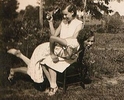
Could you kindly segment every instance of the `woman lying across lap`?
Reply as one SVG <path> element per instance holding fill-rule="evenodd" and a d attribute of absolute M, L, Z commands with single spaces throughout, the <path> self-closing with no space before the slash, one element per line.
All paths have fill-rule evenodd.
<path fill-rule="evenodd" d="M 43 65 L 46 64 L 50 62 L 49 60 L 45 63 L 40 66 L 42 67 L 39 67 L 39 63 L 37 62 L 41 61 L 43 62 L 49 55 L 50 57 L 50 51 L 49 42 L 45 42 L 47 43 L 43 43 L 36 47 L 30 59 L 23 55 L 19 50 L 13 49 L 8 50 L 8 53 L 15 55 L 23 60 L 28 66 L 26 67 L 12 68 L 10 69 L 10 73 L 8 79 L 11 80 L 12 80 L 15 72 L 21 72 L 27 74 L 31 77 L 34 82 L 38 83 L 42 83 L 43 81 L 43 75 L 42 70 L 43 70 L 50 84 L 50 88 L 48 94 L 50 96 L 55 94 L 58 88 L 56 81 L 56 77 L 57 77 L 56 73 L 56 69 L 53 70 L 53 69 L 49 67 L 46 70 L 46 66 Z M 50 19 L 49 23 L 51 34 L 54 37 L 60 36 L 64 41 L 65 38 L 69 38 L 73 37 L 77 41 L 76 39 L 77 36 L 79 31 L 81 30 L 83 26 L 82 21 L 78 20 L 76 17 L 76 7 L 72 4 L 66 5 L 63 11 L 63 19 L 59 26 L 55 31 L 55 29 L 53 25 L 53 21 L 51 20 Z M 61 47 L 57 47 L 56 52 L 56 53 L 60 53 Z M 78 42 L 77 42 L 76 47 L 79 46 Z M 64 60 L 63 62 L 65 62 Z"/>
<path fill-rule="evenodd" d="M 94 33 L 91 31 L 87 31 L 89 30 L 82 29 L 79 33 L 77 37 L 78 43 L 80 44 L 80 48 L 79 51 L 85 49 L 89 49 L 93 44 L 95 40 Z M 29 64 L 31 60 L 29 59 L 20 52 L 20 50 L 12 49 L 8 50 L 8 53 L 10 53 L 20 58 L 28 65 Z M 17 68 L 11 68 L 10 73 L 8 79 L 8 80 L 12 80 L 14 76 L 15 73 L 18 72 L 19 72 L 27 74 L 27 67 L 21 67 Z M 47 90 L 48 93 L 50 90 Z M 55 93 L 57 91 L 56 89 Z"/>
<path fill-rule="evenodd" d="M 50 62 L 49 60 L 41 65 L 41 67 L 39 67 L 39 62 L 38 64 L 39 60 L 41 63 L 44 62 L 47 57 L 50 56 L 50 51 L 49 42 L 45 42 L 47 43 L 43 43 L 38 46 L 37 46 L 32 55 L 31 59 L 28 58 L 22 54 L 19 50 L 13 49 L 8 50 L 8 53 L 15 55 L 23 60 L 28 66 L 26 67 L 12 68 L 10 69 L 10 73 L 8 79 L 8 80 L 12 80 L 15 72 L 21 72 L 27 74 L 31 77 L 34 82 L 38 83 L 42 83 L 43 81 L 43 74 L 42 72 L 43 70 L 50 84 L 50 87 L 48 91 L 47 92 L 49 96 L 51 96 L 55 94 L 58 89 L 58 87 L 56 81 L 56 77 L 57 77 L 56 73 L 56 69 L 52 70 L 54 69 L 50 68 L 55 66 L 48 66 L 48 68 L 45 68 L 47 67 L 43 65 L 46 64 Z M 49 22 L 50 29 L 53 36 L 58 36 L 60 33 L 60 37 L 63 38 L 67 38 L 74 35 L 75 33 L 75 40 L 77 36 L 77 41 L 76 49 L 79 48 L 79 44 L 80 44 L 80 48 L 85 48 L 88 44 L 88 48 L 94 42 L 93 39 L 95 39 L 90 37 L 94 37 L 91 31 L 86 33 L 82 31 L 78 31 L 82 29 L 82 22 L 75 18 L 76 14 L 75 6 L 73 5 L 69 5 L 64 9 L 63 14 L 66 15 L 65 20 L 66 18 L 66 22 L 69 24 L 62 22 L 55 32 L 52 21 Z M 66 31 L 63 32 L 61 29 L 68 28 L 63 26 L 68 26 L 68 25 L 72 26 L 68 29 L 70 31 L 69 34 L 65 34 L 68 32 Z M 56 63 L 53 65 L 60 66 L 59 63 L 60 62 Z M 82 38 L 80 38 L 80 34 L 82 33 Z M 68 63 L 65 61 L 63 61 L 63 63 Z M 88 35 L 89 34 L 91 34 L 92 35 Z M 80 33 L 79 35 L 77 34 Z M 61 33 L 62 32 L 64 33 Z"/>

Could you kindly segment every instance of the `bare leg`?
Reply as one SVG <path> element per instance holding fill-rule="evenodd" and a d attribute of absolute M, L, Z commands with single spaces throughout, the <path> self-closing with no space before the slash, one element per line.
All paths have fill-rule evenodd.
<path fill-rule="evenodd" d="M 11 69 L 14 73 L 18 72 L 22 73 L 27 74 L 27 67 L 21 67 L 17 68 L 11 68 Z"/>
<path fill-rule="evenodd" d="M 26 74 L 27 74 L 27 67 L 21 67 L 17 68 L 12 68 L 10 69 L 10 73 L 8 77 L 8 79 L 11 83 L 12 79 L 13 81 L 14 73 L 19 72 Z"/>
<path fill-rule="evenodd" d="M 49 73 L 51 77 L 50 87 L 51 86 L 53 88 L 55 88 L 57 86 L 56 79 L 57 75 L 55 71 L 49 68 Z"/>
<path fill-rule="evenodd" d="M 47 70 L 45 66 L 42 66 L 42 68 L 49 82 L 50 83 L 51 83 L 51 79 L 49 71 Z"/>
<path fill-rule="evenodd" d="M 7 52 L 16 56 L 21 59 L 28 65 L 30 63 L 30 59 L 23 55 L 20 51 L 20 50 L 13 49 L 9 49 Z"/>
<path fill-rule="evenodd" d="M 30 62 L 30 59 L 25 56 L 22 54 L 21 54 L 19 58 L 21 58 L 28 66 Z"/>
<path fill-rule="evenodd" d="M 50 88 L 45 90 L 45 93 L 48 93 L 49 96 L 51 96 L 55 94 L 58 89 L 57 83 L 56 82 L 56 78 L 57 76 L 55 71 L 49 68 L 48 67 L 48 71 L 45 66 L 42 66 L 44 72 L 46 76 L 47 77 L 50 84 Z"/>
<path fill-rule="evenodd" d="M 28 65 L 30 63 L 30 59 L 23 55 L 20 51 L 21 50 L 11 49 L 7 51 L 7 52 L 16 56 L 21 59 Z M 27 67 L 20 67 L 18 68 L 12 68 L 10 69 L 10 73 L 8 77 L 8 80 L 11 81 L 12 81 L 13 77 L 14 77 L 14 73 L 18 72 L 22 73 L 27 74 Z"/>
<path fill-rule="evenodd" d="M 58 87 L 56 81 L 56 79 L 57 75 L 55 71 L 49 68 L 49 72 L 51 77 L 50 86 L 50 90 L 48 94 L 50 96 L 55 95 L 56 91 L 57 93 Z"/>
<path fill-rule="evenodd" d="M 57 76 L 55 71 L 49 68 L 48 67 L 48 71 L 45 66 L 42 66 L 42 68 L 46 76 L 47 77 L 50 84 L 50 87 L 54 88 L 57 87 L 56 80 L 56 78 Z"/>

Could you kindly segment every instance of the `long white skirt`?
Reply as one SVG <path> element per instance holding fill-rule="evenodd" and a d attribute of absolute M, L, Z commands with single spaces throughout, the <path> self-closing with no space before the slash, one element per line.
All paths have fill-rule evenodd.
<path fill-rule="evenodd" d="M 30 63 L 28 66 L 28 70 L 27 72 L 30 77 L 31 77 L 34 82 L 40 83 L 44 81 L 43 77 L 43 73 L 42 68 L 40 64 L 45 64 L 56 71 L 61 72 L 61 73 L 68 67 L 70 67 L 68 66 L 76 60 L 67 60 L 60 58 L 59 57 L 59 62 L 57 63 L 53 63 L 53 62 L 50 56 L 50 51 L 49 42 L 45 42 L 47 43 L 43 43 L 38 46 L 37 46 L 32 55 Z"/>

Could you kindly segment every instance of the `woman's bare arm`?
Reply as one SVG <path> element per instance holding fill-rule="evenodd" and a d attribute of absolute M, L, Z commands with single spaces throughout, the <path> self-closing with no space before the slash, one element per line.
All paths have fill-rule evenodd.
<path fill-rule="evenodd" d="M 53 22 L 51 21 L 50 20 L 49 25 L 52 37 L 53 36 L 58 36 L 60 33 L 61 27 L 61 23 L 59 26 L 55 31 L 55 29 L 53 25 Z"/>

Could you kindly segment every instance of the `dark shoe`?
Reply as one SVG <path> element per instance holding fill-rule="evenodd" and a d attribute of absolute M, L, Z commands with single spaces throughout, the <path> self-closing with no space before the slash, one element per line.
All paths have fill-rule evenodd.
<path fill-rule="evenodd" d="M 45 90 L 43 86 L 43 83 L 34 83 L 34 85 L 33 85 L 36 90 L 40 91 L 44 91 Z"/>
<path fill-rule="evenodd" d="M 43 91 L 41 92 L 45 91 L 48 86 L 48 80 L 45 78 L 43 83 L 34 83 L 34 88 L 38 90 L 39 91 Z"/>

